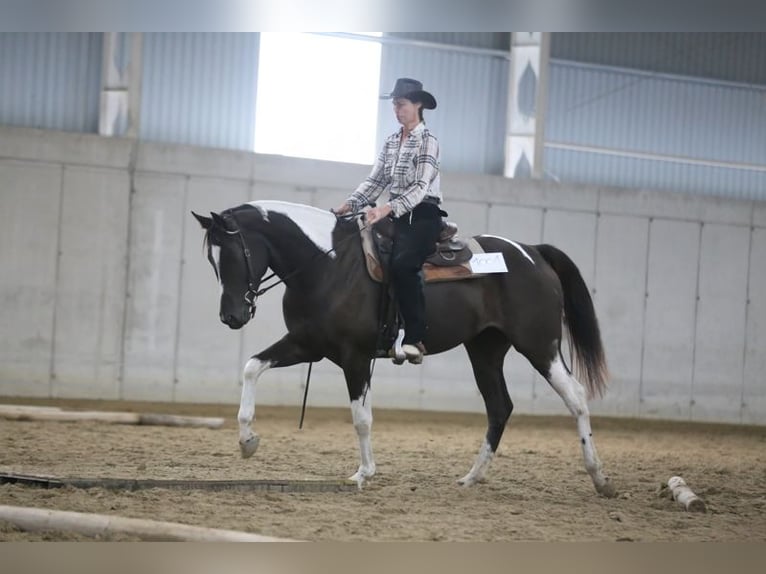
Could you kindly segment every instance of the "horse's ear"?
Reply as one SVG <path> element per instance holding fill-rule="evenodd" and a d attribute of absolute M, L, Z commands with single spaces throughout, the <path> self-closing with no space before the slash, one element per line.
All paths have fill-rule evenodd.
<path fill-rule="evenodd" d="M 195 217 L 202 227 L 202 228 L 207 230 L 211 227 L 212 223 L 212 219 L 207 217 L 202 216 L 192 211 L 191 212 L 194 217 Z"/>
<path fill-rule="evenodd" d="M 224 220 L 219 214 L 212 212 L 210 213 L 211 217 L 214 224 L 222 229 L 226 230 L 226 224 Z"/>

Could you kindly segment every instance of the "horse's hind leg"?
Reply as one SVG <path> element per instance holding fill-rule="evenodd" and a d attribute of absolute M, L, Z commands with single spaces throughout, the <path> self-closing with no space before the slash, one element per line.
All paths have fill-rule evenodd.
<path fill-rule="evenodd" d="M 614 497 L 616 492 L 608 477 L 603 474 L 600 462 L 593 439 L 585 390 L 583 386 L 566 368 L 560 355 L 557 350 L 554 358 L 546 368 L 537 370 L 542 374 L 564 401 L 566 406 L 576 419 L 586 469 L 591 478 L 598 493 L 607 497 Z"/>
<path fill-rule="evenodd" d="M 466 487 L 482 481 L 501 440 L 506 424 L 513 410 L 513 405 L 508 393 L 503 373 L 504 358 L 510 347 L 508 340 L 501 332 L 494 329 L 489 329 L 465 344 L 470 359 L 477 384 L 485 403 L 488 421 L 487 433 L 471 470 L 457 482 Z"/>

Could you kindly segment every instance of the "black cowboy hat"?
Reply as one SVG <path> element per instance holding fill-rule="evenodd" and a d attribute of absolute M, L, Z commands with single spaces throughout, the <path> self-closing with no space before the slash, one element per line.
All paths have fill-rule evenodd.
<path fill-rule="evenodd" d="M 410 78 L 400 78 L 396 80 L 394 89 L 391 93 L 380 95 L 381 99 L 405 98 L 413 102 L 422 102 L 424 109 L 435 109 L 437 105 L 436 101 L 433 95 L 428 92 L 423 90 L 423 86 L 421 82 Z"/>

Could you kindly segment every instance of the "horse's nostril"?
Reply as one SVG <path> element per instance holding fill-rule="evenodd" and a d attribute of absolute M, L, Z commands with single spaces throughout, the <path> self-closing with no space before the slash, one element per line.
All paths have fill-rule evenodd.
<path fill-rule="evenodd" d="M 221 313 L 220 315 L 221 321 L 232 329 L 238 329 L 242 327 L 247 321 L 239 318 L 232 314 L 227 314 Z"/>

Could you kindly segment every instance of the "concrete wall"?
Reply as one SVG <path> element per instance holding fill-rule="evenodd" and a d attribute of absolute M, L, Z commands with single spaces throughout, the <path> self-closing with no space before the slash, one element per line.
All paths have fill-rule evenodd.
<path fill-rule="evenodd" d="M 244 331 L 232 332 L 217 320 L 217 285 L 202 252 L 202 231 L 188 212 L 218 210 L 255 198 L 279 198 L 328 208 L 337 204 L 367 173 L 366 167 L 217 150 L 4 127 L 0 131 L 0 395 L 68 397 L 238 403 L 240 370 L 247 357 L 284 333 L 279 293 L 271 292 L 261 300 L 256 318 Z M 467 234 L 490 232 L 528 243 L 550 242 L 565 250 L 577 263 L 594 295 L 612 375 L 611 387 L 605 398 L 591 403 L 595 414 L 766 424 L 766 203 L 714 199 L 648 191 L 514 181 L 497 177 L 444 173 L 443 187 L 451 216 Z M 426 360 L 422 367 L 377 362 L 373 384 L 376 407 L 484 411 L 463 348 Z M 505 373 L 518 412 L 567 414 L 562 402 L 518 354 L 510 354 Z M 266 372 L 256 393 L 259 404 L 300 404 L 307 365 Z M 340 370 L 326 360 L 314 366 L 309 405 L 344 405 L 348 402 Z"/>

